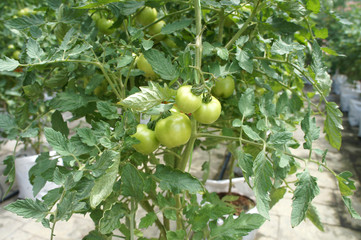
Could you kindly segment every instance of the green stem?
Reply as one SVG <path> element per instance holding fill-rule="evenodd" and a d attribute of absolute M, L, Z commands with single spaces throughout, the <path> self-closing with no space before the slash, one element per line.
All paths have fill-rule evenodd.
<path fill-rule="evenodd" d="M 224 23 L 225 21 L 224 8 L 221 8 L 221 11 L 219 13 L 219 27 L 218 38 L 218 42 L 222 44 L 223 39 Z"/>
<path fill-rule="evenodd" d="M 96 66 L 100 68 L 100 69 L 104 75 L 104 76 L 108 82 L 111 87 L 113 91 L 116 95 L 117 96 L 119 101 L 123 99 L 122 98 L 118 91 L 117 90 L 109 76 L 106 71 L 102 64 L 98 62 L 97 64 L 96 62 Z"/>
<path fill-rule="evenodd" d="M 194 0 L 195 15 L 196 25 L 196 32 L 195 51 L 195 67 L 200 70 L 201 70 L 202 54 L 202 26 L 201 19 L 202 21 L 201 5 L 200 0 Z M 199 84 L 199 80 L 201 79 L 201 75 L 199 71 L 196 71 L 196 83 Z"/>
<path fill-rule="evenodd" d="M 235 41 L 239 39 L 239 38 L 247 28 L 254 17 L 258 11 L 258 6 L 259 8 L 260 2 L 263 0 L 258 0 L 255 7 L 252 12 L 250 16 L 238 31 L 232 38 L 225 46 L 225 48 L 229 49 L 234 43 Z"/>

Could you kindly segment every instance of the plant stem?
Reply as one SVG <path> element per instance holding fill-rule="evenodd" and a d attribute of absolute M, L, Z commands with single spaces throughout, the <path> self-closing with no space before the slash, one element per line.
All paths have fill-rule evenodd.
<path fill-rule="evenodd" d="M 219 27 L 218 38 L 218 42 L 222 44 L 223 36 L 224 27 L 225 17 L 224 12 L 224 8 L 221 8 L 221 11 L 219 13 L 219 24 L 218 29 Z"/>
<path fill-rule="evenodd" d="M 166 231 L 165 227 L 158 218 L 157 216 L 157 219 L 155 221 L 156 226 L 157 226 L 161 233 L 161 235 L 160 239 L 165 239 L 166 237 Z M 148 212 L 154 212 L 154 210 L 152 206 L 151 206 L 147 200 L 144 200 L 140 202 L 140 204 L 144 210 L 146 210 Z"/>
<path fill-rule="evenodd" d="M 225 48 L 229 49 L 234 43 L 243 33 L 247 28 L 250 23 L 258 11 L 258 6 L 259 8 L 260 2 L 263 0 L 258 0 L 255 7 L 252 12 L 250 16 L 238 31 L 225 46 Z"/>
<path fill-rule="evenodd" d="M 196 25 L 196 32 L 195 51 L 195 67 L 200 70 L 201 70 L 202 54 L 202 22 L 201 24 L 202 17 L 200 0 L 194 0 L 195 15 Z M 199 80 L 201 79 L 201 73 L 198 71 L 196 71 L 196 83 L 199 84 Z"/>
<path fill-rule="evenodd" d="M 131 240 L 135 240 L 134 232 L 135 226 L 134 227 L 135 219 L 135 214 L 136 210 L 135 203 L 136 205 L 135 200 L 131 199 L 130 203 L 131 207 L 129 217 L 128 215 L 129 223 L 130 239 Z"/>

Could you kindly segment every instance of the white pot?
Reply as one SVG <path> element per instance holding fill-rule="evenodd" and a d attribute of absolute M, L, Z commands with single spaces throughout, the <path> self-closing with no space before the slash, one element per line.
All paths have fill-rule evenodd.
<path fill-rule="evenodd" d="M 243 178 L 233 178 L 232 181 L 232 185 L 231 192 L 237 193 L 248 197 L 251 199 L 256 202 L 255 200 L 255 196 L 253 191 L 248 185 L 245 181 L 246 180 L 242 177 Z M 204 186 L 208 191 L 209 192 L 216 192 L 214 193 L 226 192 L 228 191 L 229 183 L 229 179 L 224 179 L 226 180 L 207 180 Z M 255 229 L 242 238 L 244 240 L 251 240 L 255 239 L 255 236 L 258 230 L 259 229 Z M 257 207 L 253 207 L 255 208 L 250 209 L 247 213 L 251 214 L 258 213 Z M 224 224 L 223 223 L 222 219 L 220 219 L 216 222 L 220 225 Z"/>
<path fill-rule="evenodd" d="M 27 198 L 33 199 L 33 200 L 37 199 L 41 200 L 43 196 L 47 194 L 47 192 L 55 188 L 60 187 L 56 184 L 51 182 L 47 182 L 45 185 L 39 192 L 35 197 L 33 194 L 33 186 L 30 182 L 29 177 L 29 171 L 35 164 L 36 159 L 40 155 L 33 155 L 29 156 L 19 157 L 15 159 L 15 173 L 16 181 L 18 186 L 19 192 L 18 198 L 24 199 Z M 55 152 L 50 152 L 50 156 L 56 155 L 55 154 Z"/>

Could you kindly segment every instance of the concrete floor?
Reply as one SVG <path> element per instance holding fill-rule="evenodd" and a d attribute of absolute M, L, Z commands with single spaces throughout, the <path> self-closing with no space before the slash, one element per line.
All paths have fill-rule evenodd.
<path fill-rule="evenodd" d="M 313 202 L 317 209 L 320 215 L 322 224 L 324 224 L 325 232 L 321 232 L 309 221 L 305 221 L 295 228 L 291 227 L 290 221 L 292 198 L 291 194 L 287 194 L 286 197 L 276 204 L 270 212 L 271 220 L 266 222 L 259 230 L 256 236 L 256 240 L 309 240 L 313 239 L 322 240 L 361 240 L 361 220 L 357 220 L 351 219 L 341 199 L 337 185 L 336 179 L 328 172 L 319 172 L 317 168 L 313 163 L 308 166 L 312 176 L 318 177 L 318 182 L 320 189 L 320 193 Z M 340 151 L 331 148 L 323 136 L 316 142 L 316 147 L 321 149 L 330 148 L 327 157 L 327 162 L 330 167 L 338 173 L 347 170 L 352 172 L 356 181 L 357 192 L 353 195 L 353 205 L 357 212 L 361 214 L 361 192 L 360 188 L 361 174 L 361 140 L 357 138 L 357 129 L 349 126 L 347 120 L 347 113 L 344 118 L 343 145 Z M 0 240 L 45 240 L 50 239 L 50 230 L 45 228 L 38 222 L 28 219 L 24 219 L 4 210 L 4 206 L 16 200 L 16 196 L 0 204 Z M 57 223 L 55 240 L 75 240 L 80 239 L 93 229 L 94 225 L 88 216 L 74 215 L 69 222 L 61 222 Z M 202 161 L 197 161 L 200 157 L 194 156 L 191 173 L 198 173 L 198 167 L 202 165 Z M 307 157 L 309 153 L 301 149 L 294 152 L 296 155 Z M 300 131 L 295 133 L 295 137 L 300 140 L 304 139 L 301 131 Z M 221 163 L 215 162 L 211 169 L 219 169 Z M 322 126 L 322 122 L 318 120 L 318 126 Z M 314 155 L 315 160 L 321 158 L 318 156 Z M 218 154 L 223 153 L 220 149 Z"/>

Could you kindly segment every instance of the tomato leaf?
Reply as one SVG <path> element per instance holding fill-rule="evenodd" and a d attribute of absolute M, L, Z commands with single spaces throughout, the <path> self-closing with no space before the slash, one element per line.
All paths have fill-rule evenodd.
<path fill-rule="evenodd" d="M 304 144 L 304 148 L 307 149 L 311 149 L 312 147 L 312 143 L 313 141 L 319 139 L 320 129 L 316 124 L 316 119 L 314 118 L 311 119 L 310 114 L 311 114 L 310 109 L 305 116 L 301 123 L 301 128 L 302 130 L 305 134 L 304 138 L 306 141 Z"/>
<path fill-rule="evenodd" d="M 312 11 L 314 13 L 319 13 L 321 7 L 320 2 L 319 0 L 307 0 L 307 4 L 306 5 L 307 9 Z"/>
<path fill-rule="evenodd" d="M 183 19 L 171 23 L 164 26 L 161 31 L 162 34 L 170 34 L 177 31 L 181 30 L 187 27 L 192 23 L 192 19 Z"/>
<path fill-rule="evenodd" d="M 34 200 L 30 199 L 24 199 L 22 200 L 18 200 L 5 206 L 4 209 L 5 209 L 16 214 L 25 218 L 33 218 L 38 220 L 42 220 L 48 213 L 48 210 L 46 205 L 39 200 L 38 199 Z"/>
<path fill-rule="evenodd" d="M 23 30 L 24 29 L 29 28 L 33 26 L 39 26 L 45 23 L 44 19 L 42 16 L 38 15 L 31 15 L 29 16 L 25 16 L 18 18 L 14 18 L 7 21 L 6 21 L 5 25 L 11 29 Z"/>
<path fill-rule="evenodd" d="M 157 165 L 156 170 L 154 176 L 159 179 L 159 187 L 164 190 L 171 190 L 174 194 L 178 194 L 184 191 L 189 191 L 189 193 L 193 194 L 204 191 L 202 184 L 198 180 L 188 173 L 163 165 Z"/>
<path fill-rule="evenodd" d="M 121 176 L 122 184 L 122 193 L 125 197 L 126 196 L 134 197 L 135 200 L 140 201 L 143 199 L 144 195 L 143 191 L 144 189 L 144 181 L 142 177 L 134 166 L 130 164 L 127 164 L 123 167 Z"/>
<path fill-rule="evenodd" d="M 111 103 L 107 101 L 99 101 L 96 103 L 97 107 L 97 108 L 102 116 L 110 120 L 114 119 L 118 119 L 119 117 L 119 115 L 117 111 L 117 107 Z"/>
<path fill-rule="evenodd" d="M 354 219 L 358 219 L 361 220 L 361 218 L 360 214 L 356 212 L 356 211 L 352 206 L 351 199 L 349 197 L 343 196 L 342 195 L 342 199 L 348 210 L 351 215 Z"/>
<path fill-rule="evenodd" d="M 270 207 L 269 203 L 270 203 L 269 191 L 271 190 L 272 184 L 271 178 L 273 177 L 273 170 L 272 165 L 267 159 L 264 151 L 260 151 L 253 163 L 254 181 L 254 188 L 253 188 L 256 198 L 257 204 L 257 208 L 259 212 L 264 218 L 269 219 L 269 211 Z"/>
<path fill-rule="evenodd" d="M 65 136 L 67 137 L 69 133 L 69 129 L 66 122 L 63 119 L 63 117 L 60 112 L 56 110 L 51 116 L 51 122 L 52 128 L 56 131 L 60 132 L 61 133 Z"/>
<path fill-rule="evenodd" d="M 239 239 L 243 236 L 245 236 L 254 229 L 258 229 L 264 222 L 265 218 L 258 214 L 246 214 L 242 212 L 238 218 L 234 218 L 232 215 L 225 219 L 223 224 L 221 225 L 214 224 L 210 225 L 211 231 L 210 237 L 213 239 Z"/>
<path fill-rule="evenodd" d="M 341 145 L 342 136 L 341 133 L 342 128 L 343 130 L 342 121 L 342 112 L 338 109 L 338 105 L 336 103 L 332 102 L 327 102 L 326 105 L 326 113 L 327 113 L 325 122 L 324 126 L 324 130 L 326 133 L 326 139 L 330 142 L 331 146 L 335 147 L 336 149 L 340 149 Z"/>
<path fill-rule="evenodd" d="M 12 71 L 16 69 L 20 64 L 18 61 L 7 57 L 5 57 L 5 60 L 0 59 L 0 71 Z"/>
<path fill-rule="evenodd" d="M 111 194 L 113 190 L 113 186 L 116 180 L 118 173 L 118 169 L 120 161 L 120 160 L 119 156 L 117 156 L 114 161 L 112 165 L 107 170 L 104 175 L 103 175 L 99 178 L 95 180 L 95 183 L 91 191 L 90 196 L 90 206 L 93 208 L 97 207 L 97 206 Z"/>
<path fill-rule="evenodd" d="M 239 101 L 238 102 L 238 107 L 243 116 L 243 117 L 247 117 L 251 116 L 254 112 L 255 109 L 254 104 L 255 99 L 254 94 L 254 90 L 250 88 L 247 88 L 245 92 L 242 95 Z"/>
<path fill-rule="evenodd" d="M 291 218 L 291 223 L 292 227 L 299 225 L 305 218 L 311 202 L 315 197 L 315 196 L 319 194 L 320 190 L 317 184 L 317 178 L 311 176 L 307 169 L 302 172 L 303 173 L 299 173 L 295 176 L 297 176 L 298 180 L 296 184 L 296 189 L 294 192 L 292 207 Z"/>
<path fill-rule="evenodd" d="M 99 230 L 102 234 L 106 234 L 110 233 L 116 229 L 120 228 L 121 222 L 120 224 L 120 219 L 124 217 L 126 213 L 126 209 L 124 207 L 122 203 L 116 203 L 104 211 L 103 216 L 100 220 L 99 225 Z"/>
<path fill-rule="evenodd" d="M 306 217 L 321 231 L 324 231 L 324 228 L 322 223 L 320 219 L 320 217 L 316 208 L 314 205 L 310 204 L 308 209 L 306 213 Z"/>
<path fill-rule="evenodd" d="M 250 53 L 246 51 L 241 49 L 242 48 L 237 48 L 236 57 L 236 58 L 238 61 L 239 66 L 243 69 L 247 71 L 247 72 L 252 74 L 253 70 L 253 62 L 252 57 Z"/>
<path fill-rule="evenodd" d="M 58 132 L 51 128 L 46 127 L 44 130 L 44 133 L 47 141 L 53 149 L 61 155 L 64 156 L 70 156 L 71 154 L 68 141 L 60 132 Z"/>
<path fill-rule="evenodd" d="M 162 78 L 166 80 L 173 80 L 179 77 L 179 73 L 176 65 L 173 65 L 171 59 L 168 57 L 166 58 L 163 52 L 158 51 L 160 50 L 153 49 L 151 49 L 143 53 L 146 59 L 152 67 L 155 73 L 157 73 Z"/>
<path fill-rule="evenodd" d="M 142 218 L 141 219 L 139 224 L 139 228 L 147 228 L 151 226 L 157 219 L 157 217 L 155 213 L 153 212 L 149 212 Z"/>

